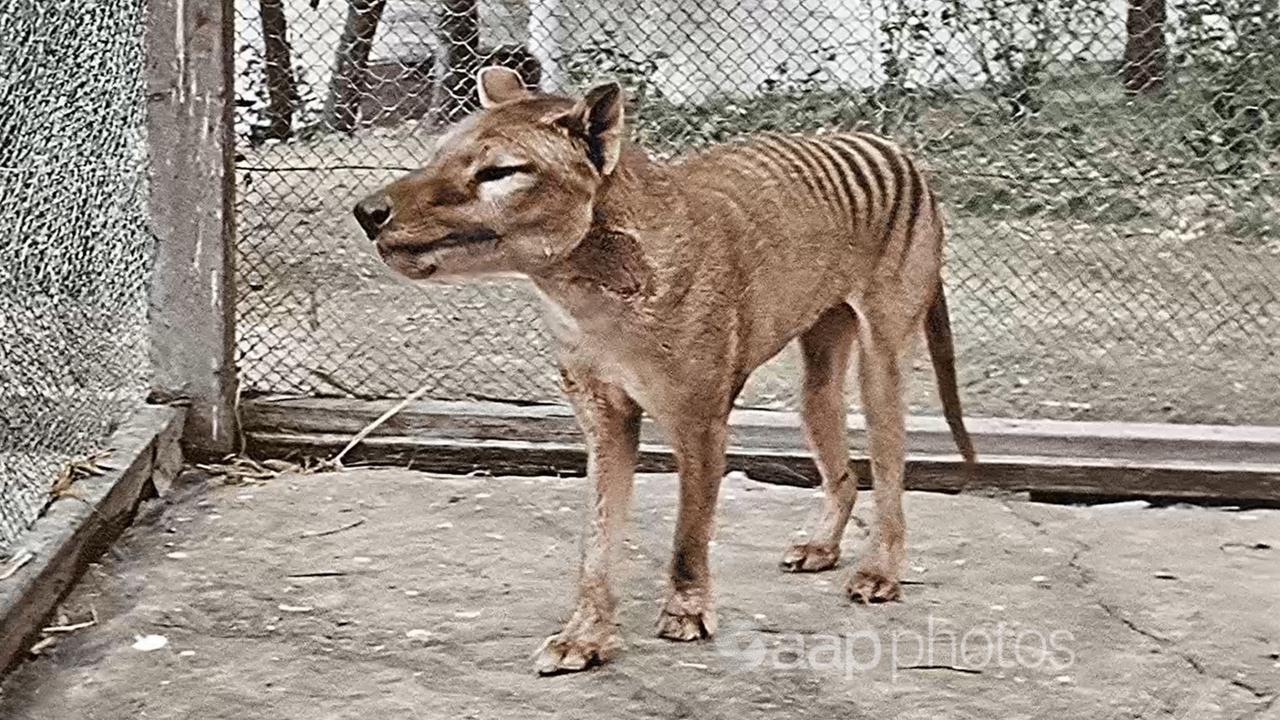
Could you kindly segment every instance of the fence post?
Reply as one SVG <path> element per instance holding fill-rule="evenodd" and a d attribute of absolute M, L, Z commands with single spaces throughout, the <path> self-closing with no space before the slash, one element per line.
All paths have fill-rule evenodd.
<path fill-rule="evenodd" d="M 182 402 L 189 405 L 183 442 L 188 452 L 200 457 L 222 454 L 235 450 L 236 428 L 234 241 L 234 0 L 147 0 L 147 86 L 149 166 L 149 213 L 155 248 L 150 317 L 153 372 L 151 399 L 156 402 Z"/>

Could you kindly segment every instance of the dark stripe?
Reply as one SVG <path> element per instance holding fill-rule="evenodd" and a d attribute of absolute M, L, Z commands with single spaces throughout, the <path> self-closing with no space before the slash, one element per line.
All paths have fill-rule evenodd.
<path fill-rule="evenodd" d="M 753 138 L 751 142 L 743 143 L 740 148 L 735 148 L 737 155 L 733 156 L 752 167 L 752 169 L 772 177 L 776 176 L 778 172 L 779 159 L 776 154 L 766 150 L 758 140 Z"/>
<path fill-rule="evenodd" d="M 843 215 L 840 222 L 852 224 L 856 218 L 856 209 L 859 204 L 850 182 L 847 169 L 844 162 L 830 150 L 823 137 L 811 137 L 806 139 L 805 146 L 832 185 L 832 191 L 838 203 L 839 209 Z"/>
<path fill-rule="evenodd" d="M 847 161 L 827 142 L 817 139 L 812 144 L 813 149 L 827 160 L 835 170 L 844 197 L 847 201 L 844 205 L 850 222 L 855 224 L 859 204 L 859 197 L 855 192 L 850 182 L 849 173 L 853 172 L 861 177 L 861 173 L 855 165 L 851 170 Z"/>
<path fill-rule="evenodd" d="M 811 173 L 805 171 L 804 166 L 796 156 L 785 148 L 776 143 L 776 139 L 771 133 L 762 136 L 751 146 L 763 154 L 780 163 L 794 175 L 813 193 L 820 195 L 821 191 Z"/>
<path fill-rule="evenodd" d="M 909 155 L 904 153 L 902 156 L 906 164 L 911 177 L 911 205 L 907 222 L 904 246 L 898 262 L 899 269 L 904 264 L 915 239 L 915 228 L 921 211 L 925 193 L 920 173 Z"/>
<path fill-rule="evenodd" d="M 790 167 L 799 174 L 806 187 L 810 189 L 814 194 L 821 198 L 826 193 L 810 163 L 810 159 L 787 138 L 781 134 L 769 132 L 763 136 L 770 146 L 782 156 L 788 159 Z"/>
<path fill-rule="evenodd" d="M 898 160 L 900 155 L 886 142 L 876 137 L 868 135 L 860 135 L 862 139 L 877 149 L 883 156 L 890 167 L 893 177 L 893 198 L 890 211 L 878 257 L 872 267 L 877 267 L 886 253 L 891 242 L 893 231 L 896 226 L 906 184 L 902 165 Z"/>
<path fill-rule="evenodd" d="M 864 171 L 860 162 L 861 155 L 832 137 L 825 145 L 833 154 L 845 161 L 850 171 L 854 174 L 857 187 L 865 193 L 867 205 L 865 212 L 869 218 L 876 201 L 876 197 L 871 186 L 871 182 Z M 858 203 L 859 197 L 854 194 L 854 203 Z"/>
<path fill-rule="evenodd" d="M 866 147 L 856 136 L 845 135 L 839 137 L 841 147 L 859 157 L 866 165 L 876 189 L 872 199 L 872 204 L 879 204 L 885 202 L 888 191 L 888 184 L 876 160 L 874 149 Z"/>
<path fill-rule="evenodd" d="M 820 174 L 822 179 L 827 182 L 819 196 L 823 201 L 836 204 L 842 207 L 846 204 L 841 201 L 837 183 L 831 172 L 812 149 L 808 141 L 777 135 L 776 140 L 790 149 L 802 158 L 811 173 Z"/>

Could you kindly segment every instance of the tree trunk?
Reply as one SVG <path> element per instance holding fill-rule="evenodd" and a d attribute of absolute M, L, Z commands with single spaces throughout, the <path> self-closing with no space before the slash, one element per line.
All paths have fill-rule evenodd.
<path fill-rule="evenodd" d="M 445 123 L 454 122 L 477 108 L 474 73 L 478 70 L 479 46 L 479 20 L 476 0 L 441 0 L 438 24 L 438 34 L 436 106 L 438 119 Z"/>
<path fill-rule="evenodd" d="M 1126 27 L 1127 37 L 1122 74 L 1125 90 L 1132 94 L 1154 92 L 1163 87 L 1167 66 L 1167 51 L 1164 27 L 1166 20 L 1166 0 L 1129 0 Z"/>
<path fill-rule="evenodd" d="M 291 50 L 287 35 L 287 27 L 284 9 L 284 0 L 260 0 L 260 11 L 265 50 L 265 74 L 269 99 L 266 114 L 268 123 L 264 133 L 265 138 L 284 139 L 291 135 L 293 114 L 298 98 L 291 60 Z"/>
<path fill-rule="evenodd" d="M 331 129 L 344 132 L 351 132 L 358 124 L 360 99 L 367 83 L 367 66 L 371 47 L 387 0 L 350 0 L 347 17 L 336 54 L 330 89 L 326 105 L 326 118 Z"/>

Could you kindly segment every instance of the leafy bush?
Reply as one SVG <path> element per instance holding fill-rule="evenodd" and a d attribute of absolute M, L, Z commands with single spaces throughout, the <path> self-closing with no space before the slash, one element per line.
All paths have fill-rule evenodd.
<path fill-rule="evenodd" d="M 606 27 L 598 38 L 594 38 L 578 47 L 566 57 L 563 68 L 572 86 L 583 87 L 601 78 L 608 78 L 619 82 L 623 87 L 629 102 L 634 106 L 641 106 L 652 100 L 660 100 L 661 96 L 652 81 L 660 61 L 668 56 L 663 53 L 644 53 L 622 49 L 614 29 Z"/>
<path fill-rule="evenodd" d="M 961 39 L 985 78 L 986 87 L 1004 107 L 1010 119 L 1021 120 L 1036 114 L 1042 107 L 1040 91 L 1045 82 L 1046 73 L 1065 48 L 1073 48 L 1073 54 L 1092 45 L 1107 20 L 1108 3 L 1104 0 L 947 0 L 940 16 L 942 26 Z"/>
<path fill-rule="evenodd" d="M 1183 0 L 1176 5 L 1182 20 L 1176 32 L 1175 60 L 1183 78 L 1181 91 L 1197 93 L 1206 112 L 1196 113 L 1186 139 L 1202 158 L 1222 171 L 1236 172 L 1246 168 L 1248 159 L 1262 155 L 1280 146 L 1280 13 L 1274 0 Z"/>

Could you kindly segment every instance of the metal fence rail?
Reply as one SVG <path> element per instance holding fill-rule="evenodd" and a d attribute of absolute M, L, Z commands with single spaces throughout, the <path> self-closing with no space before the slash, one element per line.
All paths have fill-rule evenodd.
<path fill-rule="evenodd" d="M 557 1 L 237 0 L 237 86 L 239 150 L 239 341 L 244 388 L 252 393 L 396 398 L 428 383 L 430 397 L 554 401 L 560 398 L 535 300 L 519 284 L 416 288 L 395 279 L 367 249 L 347 211 L 356 197 L 425 159 L 442 124 L 472 110 L 471 72 L 482 63 L 506 63 L 546 89 L 572 91 L 600 77 L 617 78 L 628 88 L 633 136 L 656 154 L 668 155 L 765 128 L 804 131 L 871 127 L 914 147 L 932 170 L 950 220 L 949 282 L 966 404 L 973 415 L 1111 420 L 1280 424 L 1280 14 L 1273 3 L 1226 0 L 784 0 L 698 3 L 646 0 Z M 741 400 L 755 407 L 791 407 L 795 398 L 794 359 L 786 353 L 755 377 Z M 933 411 L 932 379 L 922 365 L 912 390 L 913 412 Z"/>
<path fill-rule="evenodd" d="M 86 2 L 82 0 L 0 0 L 0 181 L 0 556 L 48 502 L 55 479 L 72 458 L 92 455 L 123 415 L 143 397 L 146 379 L 146 298 L 151 242 L 145 227 L 143 53 L 142 2 Z"/>

